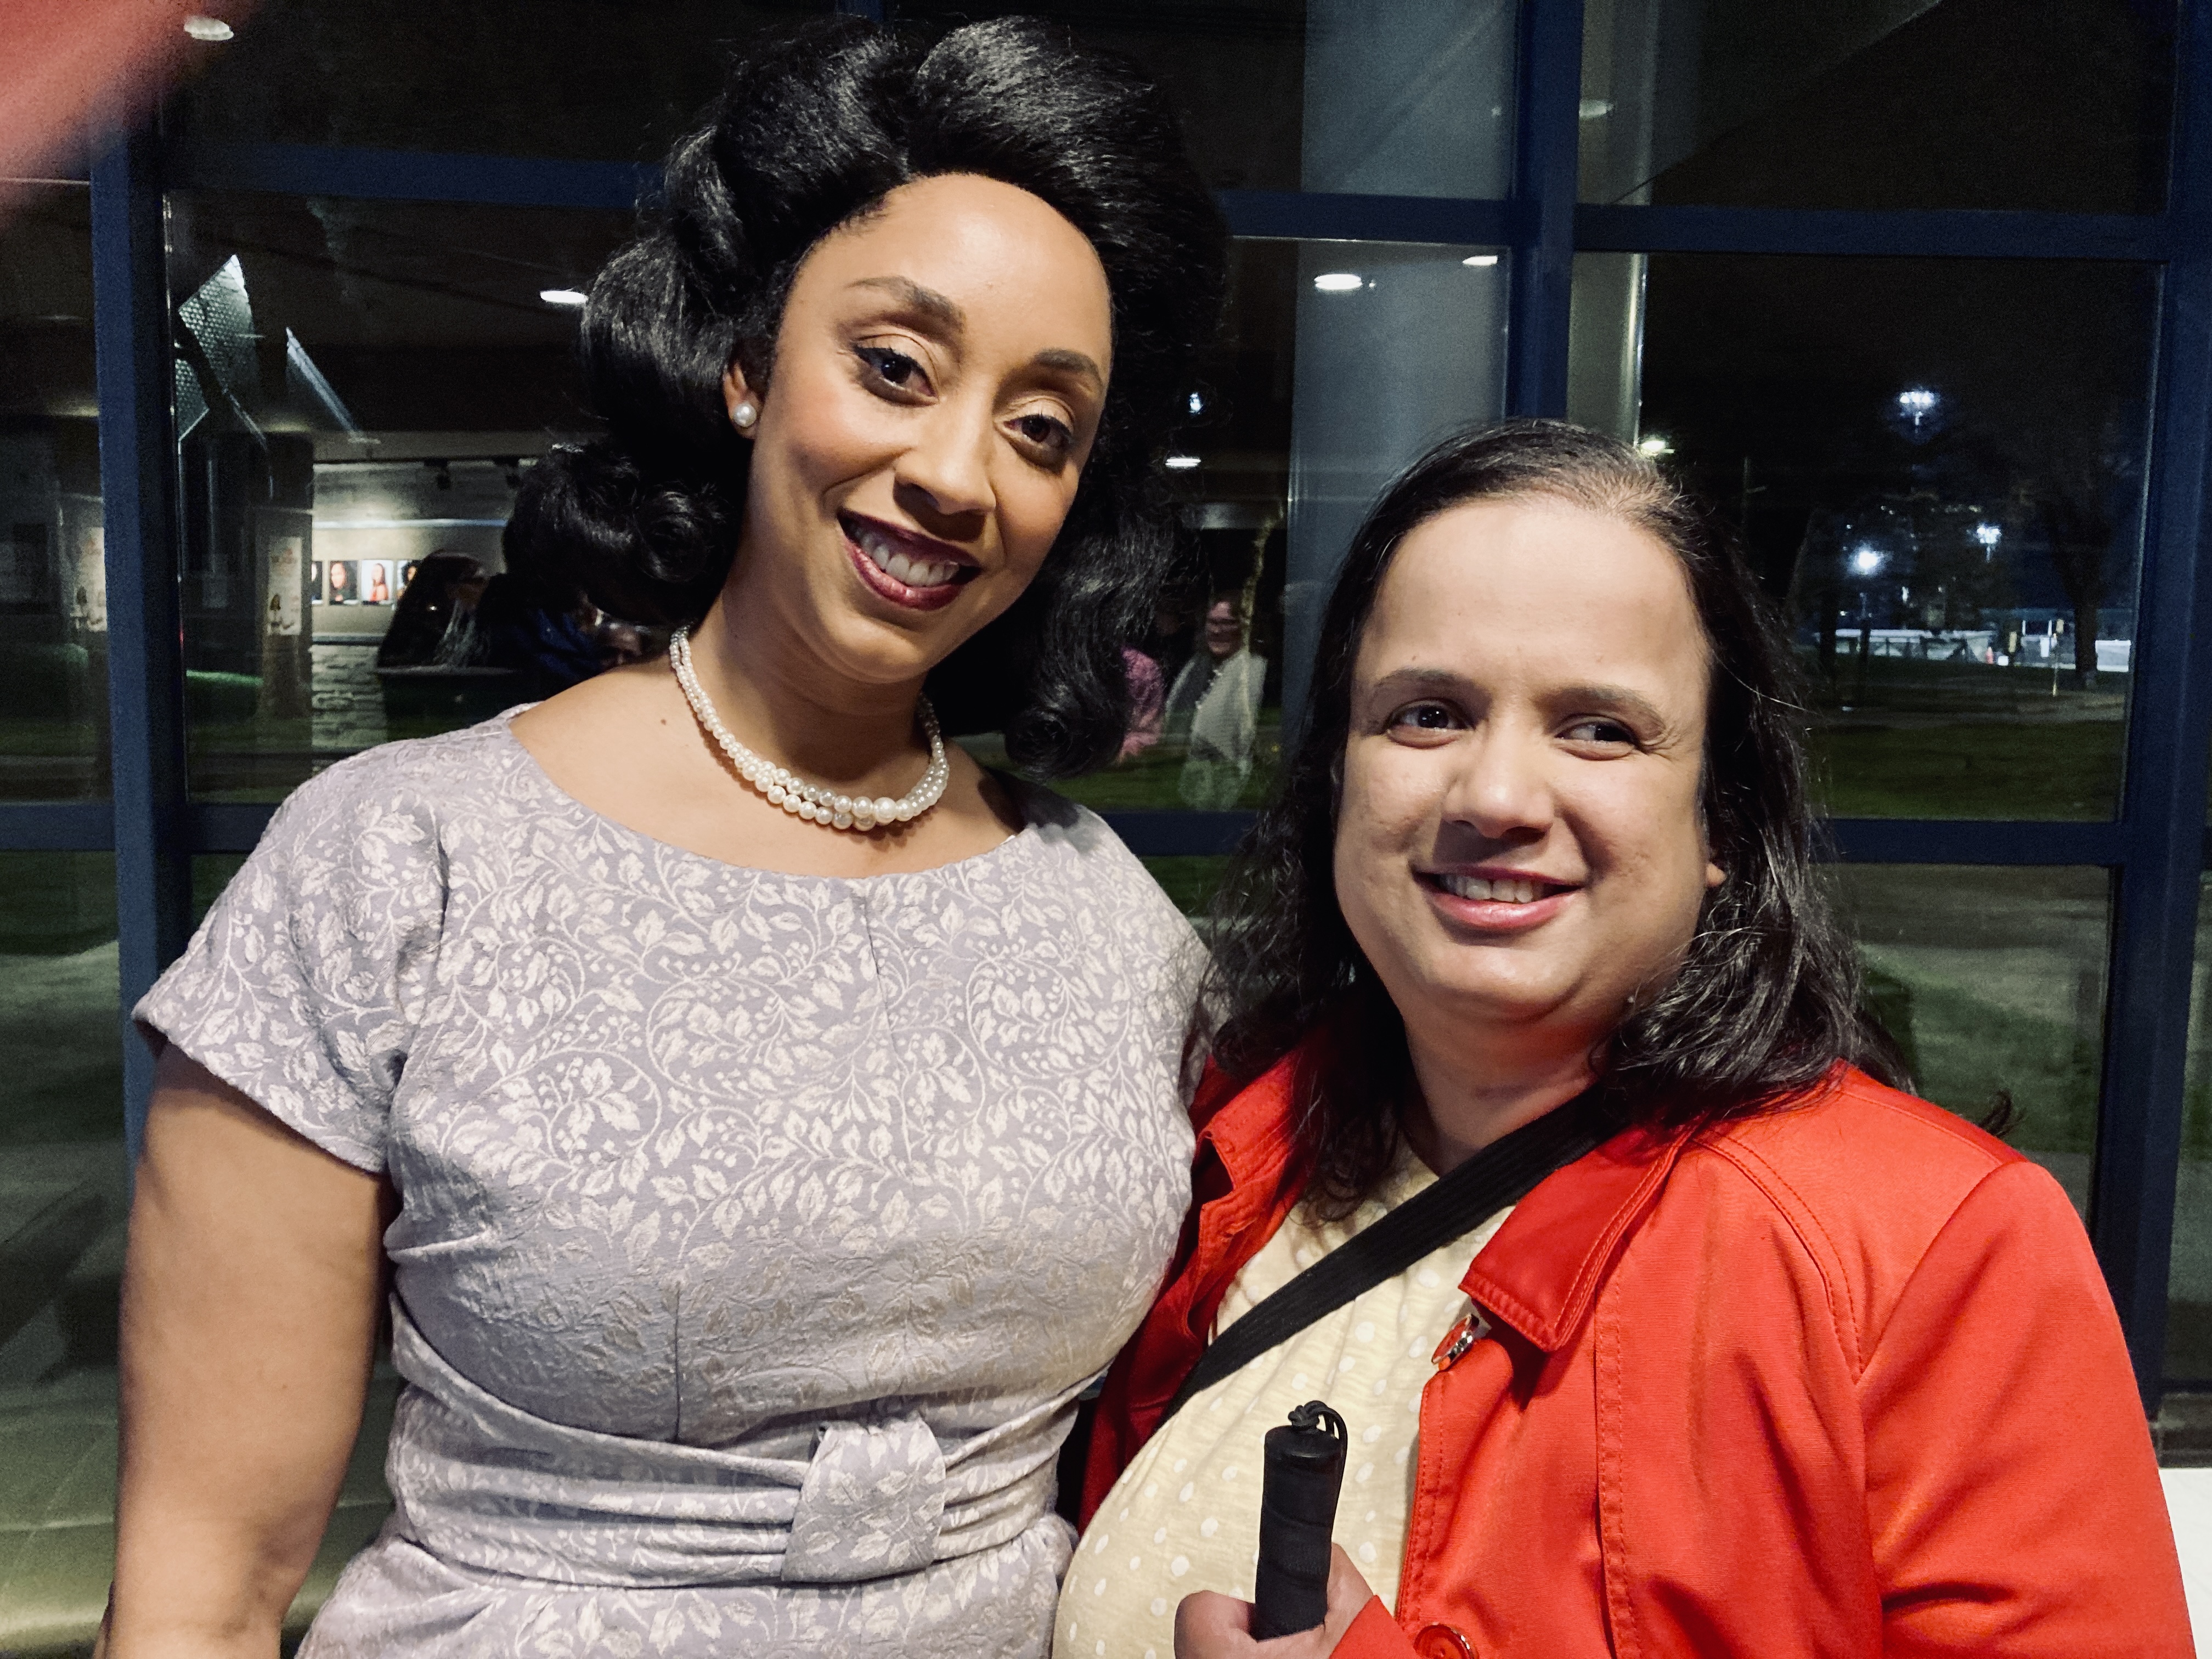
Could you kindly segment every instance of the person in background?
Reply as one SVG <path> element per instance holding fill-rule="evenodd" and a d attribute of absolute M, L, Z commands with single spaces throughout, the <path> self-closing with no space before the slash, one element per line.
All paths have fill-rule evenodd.
<path fill-rule="evenodd" d="M 1155 746 L 1161 737 L 1164 714 L 1164 678 L 1160 665 L 1153 658 L 1134 647 L 1124 647 L 1122 654 L 1128 684 L 1131 715 L 1118 758 L 1124 763 Z"/>
<path fill-rule="evenodd" d="M 1209 1070 L 1197 1097 L 1196 1211 L 1165 1291 L 1106 1384 L 1091 1449 L 1085 1537 L 1060 1603 L 1056 1653 L 1113 1659 L 2184 1659 L 2191 1628 L 2154 1453 L 2118 1322 L 2081 1222 L 2051 1174 L 1979 1128 L 1910 1094 L 1893 1045 L 1861 1009 L 1856 952 L 1822 896 L 1790 650 L 1749 574 L 1647 459 L 1609 436 L 1530 421 L 1448 441 L 1394 483 L 1356 535 L 1322 623 L 1306 732 L 1216 902 Z M 1325 1622 L 1261 1646 L 1249 1632 L 1263 1433 L 1315 1397 L 1341 1412 L 1349 1437 Z M 1379 1260 L 1367 1290 L 1310 1316 L 1170 1410 L 1201 1356 L 1261 1302 L 1510 1137 L 1522 1196 L 1482 1213 L 1473 1194 L 1429 1249 Z"/>
<path fill-rule="evenodd" d="M 514 674 L 513 694 L 517 702 L 542 702 L 599 673 L 606 665 L 595 634 L 599 615 L 580 586 L 557 577 L 538 547 L 540 538 L 529 516 L 536 510 L 537 497 L 524 496 L 502 534 L 506 568 L 486 581 L 473 606 L 459 618 L 436 659 L 441 665 L 504 669 Z"/>
<path fill-rule="evenodd" d="M 475 558 L 441 548 L 415 567 L 416 573 L 401 594 L 377 654 L 378 667 L 422 666 L 436 661 L 457 619 L 465 617 L 483 589 L 486 578 L 482 566 Z"/>
<path fill-rule="evenodd" d="M 1251 772 L 1267 663 L 1245 647 L 1245 625 L 1236 599 L 1225 598 L 1214 600 L 1206 616 L 1201 649 L 1182 668 L 1165 702 L 1165 732 L 1188 739 L 1187 758 L 1179 778 L 1179 793 L 1186 805 L 1200 810 L 1219 810 L 1235 805 Z"/>
<path fill-rule="evenodd" d="M 1103 823 L 1027 778 L 988 773 L 950 738 L 993 730 L 1030 778 L 1067 776 L 1110 763 L 1129 726 L 1121 653 L 1169 570 L 1176 532 L 1153 475 L 1221 308 L 1226 234 L 1164 95 L 1118 62 L 1073 49 L 1063 27 L 1006 18 L 929 35 L 839 18 L 756 46 L 666 164 L 663 194 L 592 283 L 580 321 L 583 385 L 603 435 L 551 451 L 525 477 L 507 543 L 514 614 L 565 640 L 580 600 L 671 632 L 670 649 L 471 728 L 351 757 L 296 790 L 137 1017 L 162 1050 L 136 1183 L 123 1294 L 119 1496 L 107 1658 L 273 1654 L 348 1465 L 385 1311 L 401 1391 L 386 1463 L 394 1514 L 336 1584 L 301 1659 L 1042 1656 L 1073 1532 L 1054 1510 L 1055 1462 L 1082 1394 L 1135 1328 L 1170 1260 L 1189 1191 L 1184 1031 L 1201 952 L 1188 923 Z"/>

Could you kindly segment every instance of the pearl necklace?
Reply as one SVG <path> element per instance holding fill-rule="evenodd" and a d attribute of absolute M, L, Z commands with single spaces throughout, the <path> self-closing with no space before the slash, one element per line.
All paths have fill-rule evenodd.
<path fill-rule="evenodd" d="M 847 796 L 807 782 L 747 749 L 726 728 L 697 678 L 692 665 L 688 627 L 676 629 L 670 640 L 669 656 L 675 677 L 696 718 L 742 777 L 774 805 L 797 817 L 838 829 L 867 832 L 880 825 L 914 820 L 939 803 L 950 779 L 939 724 L 927 696 L 918 699 L 917 711 L 932 756 L 919 783 L 901 799 Z"/>

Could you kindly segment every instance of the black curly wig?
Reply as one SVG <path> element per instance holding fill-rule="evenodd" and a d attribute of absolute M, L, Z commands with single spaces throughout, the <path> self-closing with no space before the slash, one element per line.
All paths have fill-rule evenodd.
<path fill-rule="evenodd" d="M 661 626 L 697 622 L 721 588 L 733 557 L 745 499 L 749 448 L 727 422 L 721 382 L 734 361 L 757 388 L 772 382 L 776 335 L 793 276 L 811 248 L 908 181 L 950 173 L 984 175 L 1035 194 L 1084 233 L 1099 256 L 1111 291 L 1115 365 L 1098 434 L 1067 519 L 1039 574 L 1018 600 L 933 672 L 927 688 L 947 731 L 1002 730 L 1013 763 L 1038 777 L 1070 775 L 1111 758 L 1127 725 L 1121 647 L 1146 615 L 1172 555 L 1175 529 L 1154 463 L 1223 302 L 1226 237 L 1217 210 L 1187 156 L 1178 124 L 1158 89 L 1114 60 L 1077 51 L 1041 21 L 1017 17 L 963 27 L 929 41 L 850 18 L 815 24 L 737 60 L 704 125 L 676 144 L 665 168 L 665 199 L 592 282 L 580 330 L 583 385 L 606 435 L 580 446 L 557 447 L 528 475 L 514 520 L 536 554 L 615 615 Z"/>

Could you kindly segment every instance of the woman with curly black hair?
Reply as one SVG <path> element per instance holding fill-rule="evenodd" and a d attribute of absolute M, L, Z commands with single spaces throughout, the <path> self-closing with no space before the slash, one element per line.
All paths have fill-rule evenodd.
<path fill-rule="evenodd" d="M 372 750 L 299 790 L 137 1018 L 164 1050 L 137 1184 L 125 1297 L 123 1467 L 111 1654 L 268 1652 L 314 1553 L 356 1432 L 385 1285 L 402 1390 L 387 1455 L 394 1516 L 343 1576 L 306 1654 L 1041 1654 L 1072 1534 L 1052 1510 L 1054 1461 L 1080 1391 L 1134 1328 L 1168 1261 L 1188 1194 L 1182 1044 L 1197 953 L 1188 928 L 1099 821 L 1031 783 L 983 772 L 945 734 L 989 726 L 1031 776 L 1062 775 L 1112 758 L 1128 723 L 1121 647 L 1148 611 L 1170 535 L 1152 465 L 1222 289 L 1221 228 L 1156 91 L 1030 23 L 1002 21 L 921 43 L 856 23 L 823 27 L 739 63 L 709 121 L 672 154 L 664 207 L 596 280 L 583 320 L 585 380 L 606 434 L 535 469 L 512 527 L 519 546 L 617 615 L 672 629 L 672 650 L 468 732 Z"/>

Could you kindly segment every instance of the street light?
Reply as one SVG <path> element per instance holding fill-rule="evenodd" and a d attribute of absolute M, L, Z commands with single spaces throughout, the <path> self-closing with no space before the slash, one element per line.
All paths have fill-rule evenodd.
<path fill-rule="evenodd" d="M 1879 571 L 1884 561 L 1882 553 L 1870 544 L 1863 544 L 1853 550 L 1850 562 L 1854 573 L 1862 576 L 1871 576 Z"/>
<path fill-rule="evenodd" d="M 1899 392 L 1897 400 L 1900 411 L 1911 420 L 1917 432 L 1923 421 L 1934 412 L 1940 400 L 1937 393 L 1925 387 L 1912 387 Z"/>

